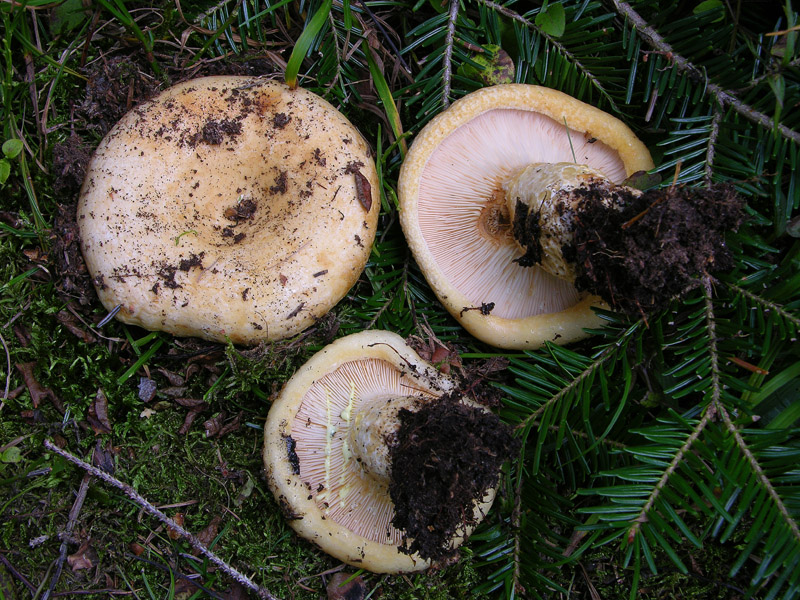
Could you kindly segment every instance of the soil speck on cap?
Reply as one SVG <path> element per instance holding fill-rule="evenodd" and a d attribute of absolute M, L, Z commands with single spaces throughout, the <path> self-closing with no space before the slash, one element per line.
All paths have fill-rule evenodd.
<path fill-rule="evenodd" d="M 273 124 L 275 128 L 281 129 L 286 126 L 291 119 L 292 118 L 284 113 L 277 113 L 273 119 Z"/>
<path fill-rule="evenodd" d="M 226 135 L 232 137 L 241 133 L 242 128 L 241 123 L 227 119 L 219 121 L 213 120 L 207 121 L 202 128 L 201 137 L 202 141 L 210 145 L 220 145 L 224 140 Z"/>
<path fill-rule="evenodd" d="M 300 473 L 300 467 L 299 458 L 296 452 L 296 442 L 290 435 L 285 437 L 286 442 L 287 452 L 289 462 L 291 467 L 294 474 L 299 475 Z"/>
<path fill-rule="evenodd" d="M 451 543 L 453 536 L 466 525 L 474 524 L 473 501 L 482 499 L 487 491 L 497 484 L 500 466 L 518 450 L 519 442 L 497 416 L 480 408 L 463 404 L 455 397 L 449 395 L 423 405 L 416 413 L 403 408 L 399 414 L 401 424 L 397 436 L 397 441 L 390 449 L 392 480 L 388 489 L 396 510 L 393 525 L 404 532 L 405 538 L 402 551 L 410 554 L 415 552 L 424 558 L 439 561 L 453 554 Z"/>
<path fill-rule="evenodd" d="M 196 267 L 203 268 L 202 261 L 204 256 L 204 252 L 202 252 L 198 255 L 193 253 L 186 259 L 181 259 L 178 268 L 181 271 L 188 272 L 192 267 Z"/>
<path fill-rule="evenodd" d="M 272 194 L 285 194 L 287 190 L 287 171 L 282 171 L 279 176 L 275 180 L 275 185 L 270 187 L 269 189 Z"/>

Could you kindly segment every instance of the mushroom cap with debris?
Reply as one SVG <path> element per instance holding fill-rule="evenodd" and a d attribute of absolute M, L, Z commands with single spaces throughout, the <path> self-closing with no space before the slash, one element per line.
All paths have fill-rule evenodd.
<path fill-rule="evenodd" d="M 101 142 L 91 161 L 80 196 L 77 216 L 83 253 L 101 301 L 109 312 L 119 306 L 118 318 L 124 322 L 177 335 L 248 344 L 290 337 L 311 325 L 343 297 L 359 277 L 370 252 L 380 207 L 378 180 L 370 148 L 354 126 L 329 103 L 309 91 L 258 78 L 219 75 L 180 83 L 126 114 Z"/>
<path fill-rule="evenodd" d="M 516 178 L 530 165 L 565 163 L 584 164 L 617 184 L 635 173 L 654 167 L 648 150 L 625 124 L 600 110 L 555 90 L 526 84 L 508 84 L 484 88 L 463 97 L 433 119 L 418 134 L 402 166 L 398 184 L 401 224 L 414 256 L 431 287 L 444 306 L 474 336 L 494 346 L 506 348 L 536 348 L 546 342 L 569 343 L 585 336 L 584 328 L 600 327 L 601 321 L 592 310 L 592 306 L 605 306 L 598 297 L 579 293 L 573 284 L 535 267 L 522 267 L 517 261 L 523 252 L 513 238 L 506 196 L 512 195 Z"/>
<path fill-rule="evenodd" d="M 412 413 L 436 402 L 454 389 L 453 381 L 422 360 L 397 334 L 383 331 L 370 330 L 340 338 L 316 354 L 293 375 L 271 407 L 265 426 L 264 461 L 268 482 L 285 517 L 297 532 L 329 554 L 349 564 L 375 572 L 409 572 L 427 568 L 433 561 L 412 550 L 406 532 L 395 525 L 395 507 L 390 489 L 393 483 L 391 453 L 399 431 L 397 414 L 405 410 Z M 479 491 L 474 498 L 462 499 L 467 517 L 448 532 L 443 544 L 445 554 L 456 549 L 489 509 L 496 493 L 493 485 Z M 495 416 L 473 403 L 472 408 L 494 419 L 491 426 L 501 425 Z"/>

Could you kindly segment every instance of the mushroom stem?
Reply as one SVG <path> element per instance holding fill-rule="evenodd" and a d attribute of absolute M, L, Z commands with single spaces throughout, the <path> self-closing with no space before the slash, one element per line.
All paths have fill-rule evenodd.
<path fill-rule="evenodd" d="M 400 422 L 398 415 L 401 409 L 415 410 L 419 406 L 420 398 L 411 396 L 389 396 L 376 399 L 360 409 L 354 417 L 354 425 L 349 431 L 348 445 L 354 457 L 365 472 L 377 481 L 388 486 L 391 472 L 390 447 L 396 440 Z"/>
<path fill-rule="evenodd" d="M 583 200 L 589 191 L 600 194 L 606 207 L 619 210 L 622 206 L 621 198 L 641 194 L 638 190 L 613 184 L 599 171 L 588 166 L 574 163 L 533 163 L 513 174 L 502 185 L 514 239 L 525 254 L 514 261 L 523 266 L 539 265 L 542 269 L 573 284 L 577 276 L 575 260 L 575 238 L 576 216 Z"/>

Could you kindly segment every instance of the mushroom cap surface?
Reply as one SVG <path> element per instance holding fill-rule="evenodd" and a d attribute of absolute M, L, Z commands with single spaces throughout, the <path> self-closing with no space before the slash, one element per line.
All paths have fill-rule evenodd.
<path fill-rule="evenodd" d="M 534 85 L 508 84 L 484 88 L 464 96 L 429 122 L 417 136 L 401 168 L 398 186 L 401 225 L 414 256 L 436 296 L 454 317 L 474 336 L 494 346 L 513 349 L 536 348 L 548 341 L 564 344 L 585 337 L 584 328 L 598 327 L 601 323 L 590 307 L 604 305 L 598 297 L 580 294 L 572 284 L 550 275 L 538 267 L 522 267 L 512 261 L 523 254 L 510 235 L 503 234 L 504 222 L 487 236 L 487 209 L 505 204 L 503 183 L 529 164 L 568 162 L 587 164 L 617 184 L 635 172 L 653 168 L 649 152 L 624 123 L 602 111 L 555 90 Z"/>
<path fill-rule="evenodd" d="M 292 376 L 270 409 L 264 431 L 265 440 L 263 456 L 268 483 L 291 526 L 296 532 L 339 560 L 374 572 L 397 573 L 426 569 L 431 563 L 418 555 L 401 552 L 403 533 L 393 526 L 394 508 L 386 485 L 361 467 L 360 455 L 352 442 L 352 426 L 357 425 L 360 417 L 387 402 L 388 411 L 396 411 L 388 403 L 390 397 L 414 396 L 419 403 L 432 401 L 454 389 L 453 382 L 424 361 L 395 333 L 371 330 L 340 338 L 317 353 Z M 495 490 L 491 488 L 475 506 L 474 515 L 478 523 L 494 501 Z M 455 548 L 472 531 L 469 525 L 453 542 Z"/>
<path fill-rule="evenodd" d="M 172 87 L 126 114 L 100 143 L 90 163 L 80 195 L 77 215 L 84 257 L 102 303 L 109 311 L 121 304 L 118 318 L 124 322 L 177 335 L 248 344 L 294 336 L 330 310 L 356 282 L 369 255 L 380 206 L 378 180 L 370 149 L 358 131 L 333 106 L 312 92 L 257 78 L 220 75 L 192 80 Z"/>

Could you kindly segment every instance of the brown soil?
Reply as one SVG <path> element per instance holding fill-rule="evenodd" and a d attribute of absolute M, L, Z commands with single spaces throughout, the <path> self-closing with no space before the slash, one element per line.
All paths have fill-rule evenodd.
<path fill-rule="evenodd" d="M 575 262 L 580 266 L 576 287 L 601 295 L 614 309 L 635 315 L 644 315 L 665 308 L 669 301 L 694 286 L 702 274 L 732 269 L 733 260 L 725 241 L 726 232 L 736 230 L 744 218 L 744 204 L 731 185 L 720 185 L 709 188 L 674 187 L 647 191 L 637 198 L 629 195 L 621 210 L 603 205 L 601 196 L 589 188 L 583 192 L 585 196 L 576 216 L 575 245 Z"/>
<path fill-rule="evenodd" d="M 725 241 L 726 232 L 735 231 L 744 219 L 744 203 L 731 185 L 718 185 L 707 188 L 672 187 L 665 189 L 655 189 L 639 194 L 630 188 L 599 182 L 571 191 L 572 197 L 556 204 L 554 209 L 565 216 L 568 212 L 573 224 L 574 243 L 565 243 L 560 250 L 566 260 L 575 263 L 577 272 L 576 287 L 600 296 L 615 310 L 638 316 L 646 315 L 665 308 L 671 299 L 682 294 L 695 285 L 703 274 L 731 269 L 734 263 Z M 516 261 L 523 266 L 532 266 L 542 261 L 543 251 L 539 238 L 541 230 L 539 214 L 528 211 L 527 206 L 518 201 L 513 235 L 525 249 L 525 254 Z"/>
<path fill-rule="evenodd" d="M 396 513 L 392 524 L 406 533 L 403 552 L 416 553 L 426 559 L 440 561 L 454 554 L 451 539 L 467 525 L 476 523 L 473 513 L 474 501 L 482 499 L 487 491 L 497 484 L 501 465 L 518 450 L 518 441 L 495 414 L 459 402 L 457 398 L 443 397 L 440 401 L 427 404 L 417 411 L 401 410 L 399 414 L 401 424 L 397 436 L 398 442 L 390 448 L 392 480 L 389 489 Z"/>

